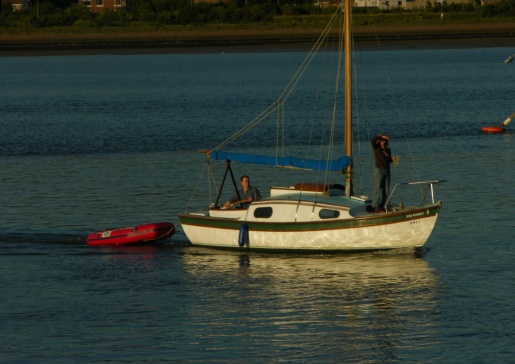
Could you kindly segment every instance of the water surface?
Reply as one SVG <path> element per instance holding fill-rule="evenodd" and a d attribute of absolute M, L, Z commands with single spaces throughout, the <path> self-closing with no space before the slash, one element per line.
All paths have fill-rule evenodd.
<path fill-rule="evenodd" d="M 512 85 L 515 69 L 503 61 L 513 51 L 505 48 L 476 48 L 472 49 L 365 52 L 361 59 L 367 71 L 361 82 L 367 84 L 366 115 L 360 110 L 355 149 L 357 192 L 370 193 L 372 173 L 367 133 L 389 132 L 394 153 L 403 157 L 400 167 L 393 170 L 394 183 L 410 178 L 448 180 L 436 189 L 437 198 L 444 201 L 441 216 L 424 257 L 393 253 L 340 256 L 271 255 L 240 252 L 222 252 L 190 247 L 180 228 L 167 244 L 139 247 L 88 247 L 83 240 L 93 231 L 154 221 L 178 222 L 179 213 L 206 205 L 215 193 L 202 187 L 204 160 L 198 149 L 213 148 L 275 99 L 306 54 L 300 52 L 0 58 L 0 126 L 5 132 L 0 134 L 0 312 L 2 317 L 0 361 L 29 363 L 110 362 L 341 362 L 352 363 L 425 362 L 513 363 L 515 287 L 512 208 L 515 202 L 513 128 L 501 135 L 481 135 L 480 126 L 498 124 L 514 111 Z M 289 172 L 273 173 L 260 166 L 235 166 L 236 175 L 247 173 L 265 195 L 270 185 L 296 182 L 299 177 Z M 300 132 L 310 125 L 305 93 L 298 107 L 285 110 L 298 121 L 297 129 L 287 136 L 290 149 L 303 152 L 307 144 Z M 242 140 L 239 149 L 269 152 L 275 141 L 266 131 Z M 388 106 L 393 92 L 398 107 Z"/>

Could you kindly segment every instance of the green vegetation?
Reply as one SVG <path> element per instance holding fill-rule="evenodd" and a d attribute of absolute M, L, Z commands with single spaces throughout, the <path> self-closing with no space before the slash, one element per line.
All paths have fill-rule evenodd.
<path fill-rule="evenodd" d="M 333 11 L 332 7 L 321 8 L 306 0 L 297 1 L 295 6 L 290 5 L 284 0 L 231 0 L 227 2 L 194 4 L 192 0 L 129 0 L 127 8 L 117 11 L 106 10 L 98 14 L 92 13 L 89 8 L 75 4 L 76 0 L 41 0 L 37 2 L 33 0 L 28 8 L 15 12 L 10 4 L 3 4 L 0 10 L 0 27 L 10 32 L 18 32 L 48 29 L 66 29 L 70 31 L 80 31 L 118 27 L 126 29 L 164 29 L 187 25 L 195 27 L 246 24 L 274 27 L 317 28 L 322 27 L 327 18 L 327 14 Z M 463 4 L 428 2 L 424 8 L 409 10 L 398 8 L 383 10 L 376 8 L 355 8 L 354 12 L 355 16 L 354 23 L 358 25 L 404 25 L 412 23 L 427 24 L 441 22 L 440 13 L 445 12 L 445 21 L 454 23 L 515 22 L 515 0 L 501 0 L 498 4 L 482 5 L 476 0 L 476 4 Z"/>

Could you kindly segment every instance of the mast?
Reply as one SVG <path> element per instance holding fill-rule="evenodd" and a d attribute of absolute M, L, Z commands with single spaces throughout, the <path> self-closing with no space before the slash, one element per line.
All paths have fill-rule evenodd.
<path fill-rule="evenodd" d="M 345 123 L 345 135 L 346 155 L 352 159 L 352 63 L 351 46 L 352 48 L 351 39 L 351 17 L 352 9 L 351 0 L 345 0 L 344 15 L 344 31 L 345 37 L 344 41 L 345 61 Z M 346 170 L 346 196 L 351 197 L 353 194 L 352 171 L 352 165 L 349 165 Z"/>

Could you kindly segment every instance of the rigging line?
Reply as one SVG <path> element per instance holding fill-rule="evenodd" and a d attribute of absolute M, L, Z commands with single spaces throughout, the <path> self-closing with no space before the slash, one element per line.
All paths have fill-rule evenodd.
<path fill-rule="evenodd" d="M 316 125 L 315 125 L 317 118 L 318 102 L 321 98 L 322 86 L 326 85 L 327 89 L 325 90 L 324 95 L 330 95 L 329 91 L 331 87 L 331 82 L 328 82 L 323 76 L 329 77 L 329 71 L 334 70 L 335 66 L 330 63 L 335 58 L 331 56 L 331 52 L 328 52 L 330 43 L 328 39 L 333 39 L 333 46 L 330 48 L 334 49 L 334 37 L 325 37 L 324 39 L 325 51 L 322 58 L 322 64 L 320 68 L 320 75 L 316 94 L 315 98 L 316 102 L 312 120 L 308 143 L 307 142 L 308 147 L 305 154 L 306 158 L 309 158 L 311 151 L 312 139 Z M 318 154 L 320 160 L 323 152 L 324 140 L 325 131 L 324 131 L 326 123 L 323 121 L 321 135 L 320 146 Z M 327 169 L 323 175 L 323 183 L 327 185 L 329 176 Z M 317 170 L 316 175 L 316 182 L 320 181 L 321 170 Z M 329 97 L 325 97 L 326 104 L 323 110 L 328 110 Z M 302 176 L 301 182 L 304 183 L 307 172 L 308 171 L 304 170 Z M 326 113 L 322 117 L 322 121 L 328 120 Z M 299 194 L 299 199 L 302 198 L 303 193 L 301 190 Z M 318 195 L 315 195 L 314 200 L 318 201 Z M 330 138 L 332 141 L 334 138 Z"/>
<path fill-rule="evenodd" d="M 215 191 L 215 195 L 218 197 L 219 192 L 218 188 L 218 184 L 216 182 L 214 173 L 213 168 L 210 162 L 210 160 L 211 159 L 207 158 L 208 178 L 209 181 L 210 179 L 212 183 L 209 183 L 208 181 L 209 195 L 210 201 L 212 201 L 212 194 L 211 189 L 213 185 L 213 187 Z"/>
<path fill-rule="evenodd" d="M 324 94 L 330 95 L 331 83 L 324 78 L 324 71 L 338 69 L 338 63 L 336 63 L 337 66 L 332 65 L 330 61 L 334 59 L 329 51 L 329 44 L 332 43 L 333 45 L 331 48 L 334 50 L 334 44 L 334 37 L 325 37 L 324 40 L 325 49 L 324 56 L 322 59 L 324 62 L 320 68 L 321 72 L 319 79 L 319 84 L 315 99 L 320 101 L 321 87 L 324 83 L 327 87 Z M 325 121 L 322 125 L 320 144 L 318 159 L 323 159 L 322 156 L 324 149 L 324 145 L 328 145 L 327 152 L 329 157 L 326 160 L 330 160 L 333 152 L 332 144 L 334 141 L 334 131 L 329 138 L 329 143 L 324 143 L 325 127 Z M 315 127 L 316 117 L 318 106 L 317 106 L 313 113 L 313 118 L 311 126 L 311 131 L 309 134 L 308 148 L 306 151 L 306 158 L 309 158 L 312 142 L 311 139 L 313 135 L 313 131 Z M 326 96 L 326 106 L 322 109 L 326 111 L 322 117 L 321 121 L 330 120 L 334 123 L 334 111 L 332 120 L 327 118 L 328 104 L 330 99 Z M 323 175 L 323 183 L 327 185 L 330 174 L 327 169 Z M 318 170 L 316 174 L 317 176 L 316 181 L 320 181 L 321 170 Z M 325 76 L 329 77 L 329 73 L 325 71 Z M 333 40 L 332 42 L 329 42 L 329 38 Z M 306 175 L 306 171 L 303 176 L 303 179 Z M 330 128 L 330 130 L 334 130 L 334 128 Z M 336 18 L 341 20 L 341 17 Z M 315 200 L 318 198 L 315 195 Z M 333 28 L 335 23 L 333 22 Z M 328 161 L 325 163 L 329 164 Z M 329 62 L 325 61 L 329 60 Z"/>
<path fill-rule="evenodd" d="M 343 53 L 342 51 L 344 47 L 344 41 L 345 39 L 343 34 L 340 34 L 338 41 L 338 58 L 336 70 L 337 70 L 336 77 L 334 94 L 335 96 L 333 103 L 333 111 L 332 128 L 333 132 L 331 136 L 331 146 L 334 140 L 334 133 L 336 121 L 337 113 L 338 92 L 340 83 L 341 73 L 341 68 L 343 60 Z M 342 16 L 340 23 L 345 21 Z M 341 23 L 340 26 L 341 28 Z M 351 157 L 353 156 L 348 156 Z"/>
<path fill-rule="evenodd" d="M 343 35 L 339 31 L 336 46 L 338 58 L 335 65 L 328 64 L 325 69 L 333 70 L 334 69 L 336 73 L 336 80 L 334 84 L 332 110 L 330 121 L 330 131 L 327 146 L 328 144 L 326 159 L 328 165 L 334 153 L 335 127 L 337 116 L 338 93 L 342 58 L 341 52 L 343 48 Z M 322 131 L 322 136 L 320 142 L 321 145 L 320 150 L 319 159 L 322 159 L 323 148 L 324 144 L 324 138 L 325 132 Z M 324 184 L 329 184 L 330 175 L 329 171 L 326 169 L 324 173 L 323 180 Z M 339 20 L 338 24 L 338 29 L 342 28 L 343 16 L 339 16 L 335 19 Z M 326 38 L 325 46 L 326 54 L 329 54 L 328 50 L 329 46 L 329 42 Z M 329 90 L 332 82 L 326 82 L 327 86 L 326 94 L 330 95 Z M 323 109 L 327 111 L 329 110 L 328 104 L 330 100 L 326 97 L 326 107 Z M 335 37 L 330 37 L 333 39 L 332 48 L 334 51 L 334 41 Z M 328 120 L 326 115 L 321 120 Z M 340 15 L 341 11 L 337 9 L 338 15 Z M 332 22 L 333 28 L 336 21 Z M 321 171 L 318 171 L 317 175 L 320 175 Z M 334 60 L 332 56 L 329 60 Z M 323 123 L 324 127 L 327 124 Z M 328 57 L 323 58 L 327 59 Z"/>
<path fill-rule="evenodd" d="M 398 161 L 393 163 L 394 165 L 394 172 L 395 170 L 395 169 L 399 168 L 403 175 L 404 179 L 409 180 L 409 175 L 403 167 L 403 166 L 400 160 Z"/>
<path fill-rule="evenodd" d="M 335 18 L 333 13 L 330 23 L 324 30 L 323 34 L 319 37 L 315 45 L 312 49 L 299 69 L 290 82 L 281 96 L 286 95 L 283 100 L 284 103 L 293 91 L 300 80 L 308 68 L 314 58 L 317 54 L 322 45 L 326 43 L 326 40 L 334 23 Z"/>
<path fill-rule="evenodd" d="M 308 135 L 309 136 L 305 156 L 306 160 L 310 157 L 311 153 L 312 140 L 317 120 L 318 120 L 317 115 L 319 100 L 321 99 L 322 87 L 325 83 L 329 88 L 329 83 L 325 82 L 324 75 L 324 70 L 326 71 L 332 67 L 326 65 L 326 62 L 330 55 L 330 52 L 324 52 L 322 59 L 322 64 L 320 68 L 320 77 L 318 77 L 319 83 L 318 81 L 317 91 L 314 99 L 316 100 L 315 107 L 313 111 L 310 131 Z M 321 158 L 322 152 L 322 147 L 324 144 L 325 126 L 325 122 L 322 122 L 322 127 L 320 145 L 322 146 L 319 148 L 318 159 L 323 159 Z M 316 170 L 316 180 L 317 184 L 320 179 L 321 170 Z M 305 169 L 302 175 L 302 182 L 303 184 L 307 173 Z M 325 45 L 325 51 L 327 51 L 328 45 L 327 39 L 324 43 Z M 324 176 L 324 183 L 326 182 L 327 174 L 327 170 Z M 321 121 L 325 121 L 327 117 L 323 116 L 322 117 Z M 327 111 L 327 106 L 322 109 Z M 316 194 L 315 201 L 319 198 Z"/>
<path fill-rule="evenodd" d="M 390 87 L 390 91 L 395 105 L 395 109 L 397 113 L 399 122 L 406 142 L 409 153 L 410 159 L 414 169 L 417 180 L 420 178 L 414 159 L 411 146 L 408 139 L 406 129 L 404 124 L 403 119 L 398 103 L 397 98 L 394 92 L 390 74 L 389 69 L 385 62 L 383 62 L 384 67 L 386 71 L 385 71 L 388 81 Z M 373 24 L 374 33 L 375 33 L 381 57 L 383 57 L 383 53 L 377 34 L 376 30 Z"/>
<path fill-rule="evenodd" d="M 334 87 L 333 94 L 333 106 L 330 121 L 328 146 L 326 158 L 327 162 L 326 166 L 328 166 L 330 159 L 331 161 L 334 153 L 335 126 L 336 116 L 336 105 L 338 98 L 338 85 L 341 66 L 341 57 L 342 45 L 341 41 L 342 37 L 340 32 L 339 36 L 336 40 L 336 47 L 335 44 L 335 37 L 332 38 L 331 49 L 332 50 L 336 49 L 338 57 L 335 64 L 331 63 L 334 61 L 334 57 L 329 58 L 330 64 L 326 67 L 330 70 L 335 70 L 335 74 L 337 75 L 335 83 L 327 82 L 327 93 L 328 95 L 332 85 Z M 329 183 L 330 175 L 327 167 L 324 174 L 324 184 Z M 328 96 L 326 99 L 326 106 L 324 109 L 326 113 L 330 110 L 329 105 L 330 100 Z M 337 27 L 341 29 L 341 19 L 344 17 L 340 17 L 340 22 Z M 325 145 L 323 138 L 321 141 L 321 146 Z M 329 47 L 329 42 L 327 42 L 326 52 Z M 323 119 L 327 120 L 326 114 Z M 320 150 L 322 153 L 322 148 Z"/>
<path fill-rule="evenodd" d="M 360 115 L 359 102 L 357 90 L 355 86 L 354 91 L 354 96 L 355 100 L 354 105 L 356 105 L 353 112 L 355 116 L 356 128 L 358 131 L 358 133 L 355 133 L 357 140 L 357 155 L 361 155 L 362 151 L 361 140 L 361 133 L 359 132 L 360 128 Z M 359 180 L 360 194 L 363 195 L 363 165 L 362 158 L 358 158 L 358 160 L 355 168 L 353 168 L 354 175 L 356 175 L 356 171 L 359 171 L 358 176 L 359 174 Z M 352 84 L 357 85 L 357 78 L 356 81 Z M 355 62 L 353 62 L 353 67 L 355 67 Z M 356 178 L 354 178 L 354 182 L 356 182 Z M 356 188 L 356 183 L 355 186 Z"/>
<path fill-rule="evenodd" d="M 280 138 L 281 129 L 280 127 L 281 123 L 280 112 L 280 108 L 279 108 L 277 113 L 276 120 L 276 142 L 275 140 L 276 148 L 276 158 L 280 157 L 279 156 L 279 146 L 283 144 L 279 142 Z M 282 151 L 280 154 L 282 155 Z"/>
<path fill-rule="evenodd" d="M 300 80 L 320 48 L 324 44 L 326 39 L 330 32 L 336 19 L 337 12 L 334 12 L 330 20 L 313 46 L 307 56 L 294 75 L 279 98 L 284 100 L 282 101 L 285 102 L 289 95 L 295 87 L 295 86 Z"/>
<path fill-rule="evenodd" d="M 276 151 L 276 160 L 280 156 L 284 156 L 285 136 L 285 127 L 284 120 L 285 122 L 284 113 L 284 105 L 282 105 L 277 109 L 276 126 L 276 141 L 275 145 Z"/>
<path fill-rule="evenodd" d="M 203 177 L 206 170 L 207 166 L 209 163 L 209 161 L 208 161 L 201 172 L 194 189 L 188 202 L 186 206 L 186 208 L 185 212 L 188 211 L 189 211 L 189 209 L 194 197 L 197 195 L 199 188 L 200 182 Z"/>
<path fill-rule="evenodd" d="M 354 88 L 355 105 L 354 109 L 355 113 L 356 127 L 358 131 L 355 135 L 357 136 L 358 142 L 358 151 L 357 155 L 362 155 L 362 141 L 360 123 L 361 118 L 360 111 L 359 90 L 358 83 L 358 78 L 357 66 L 358 60 L 354 61 L 357 53 L 359 56 L 359 63 L 362 65 L 363 61 L 361 57 L 362 52 L 353 52 L 353 75 L 356 82 L 353 82 Z M 367 112 L 365 84 L 362 78 L 359 79 L 361 83 L 361 90 L 363 90 L 363 106 L 365 130 L 367 131 L 367 136 L 366 140 L 370 140 L 370 125 L 368 116 Z M 358 170 L 359 174 L 360 194 L 363 195 L 364 193 L 364 175 L 363 158 L 357 158 L 357 164 L 358 168 L 357 168 L 352 171 Z M 354 49 L 356 44 L 353 39 L 352 49 Z M 358 31 L 358 27 L 356 27 L 356 32 Z"/>
<path fill-rule="evenodd" d="M 286 132 L 285 123 L 285 107 L 283 104 L 280 109 L 280 113 L 281 129 L 281 156 L 284 156 L 285 140 L 285 130 Z"/>
<path fill-rule="evenodd" d="M 214 148 L 211 150 L 218 150 L 228 143 L 237 139 L 249 131 L 260 123 L 281 105 L 284 104 L 304 74 L 312 60 L 313 60 L 319 49 L 327 37 L 338 12 L 336 10 L 333 14 L 329 22 L 320 36 L 295 74 L 277 100 L 272 103 L 269 107 L 259 114 L 259 115 L 238 131 Z"/>
<path fill-rule="evenodd" d="M 216 150 L 221 149 L 225 145 L 232 141 L 237 139 L 259 124 L 263 120 L 277 109 L 277 106 L 273 106 L 277 104 L 277 100 L 275 102 L 262 112 L 255 118 L 250 122 L 242 128 L 236 132 L 224 141 L 211 150 Z"/>
<path fill-rule="evenodd" d="M 311 50 L 308 56 L 305 60 L 292 79 L 288 84 L 285 89 L 281 94 L 276 101 L 275 101 L 267 108 L 245 126 L 231 136 L 225 141 L 213 149 L 214 150 L 219 149 L 228 143 L 237 139 L 250 130 L 256 126 L 264 120 L 273 112 L 283 105 L 286 101 L 302 77 L 306 70 L 308 66 L 314 57 L 315 53 Z"/>
<path fill-rule="evenodd" d="M 303 75 L 323 44 L 325 44 L 325 41 L 329 34 L 335 22 L 338 18 L 337 15 L 340 14 L 336 10 L 332 15 L 328 23 L 317 40 L 305 59 L 291 80 L 286 87 L 284 93 L 279 97 L 283 97 L 286 93 L 288 95 L 283 98 L 285 102 L 289 95 L 295 87 L 295 85 L 299 82 Z"/>
<path fill-rule="evenodd" d="M 334 94 L 332 109 L 331 125 L 329 139 L 329 143 L 330 147 L 327 152 L 327 160 L 331 160 L 334 154 L 334 144 L 336 129 L 336 124 L 338 116 L 338 113 L 339 89 L 341 77 L 341 71 L 343 59 L 343 53 L 345 38 L 344 34 L 340 31 L 337 45 L 338 55 L 335 68 L 336 72 L 334 87 Z M 340 20 L 338 25 L 339 29 L 343 29 L 343 24 L 345 21 L 344 17 L 340 15 L 339 20 Z M 327 182 L 328 176 L 328 172 L 326 172 L 325 182 Z"/>

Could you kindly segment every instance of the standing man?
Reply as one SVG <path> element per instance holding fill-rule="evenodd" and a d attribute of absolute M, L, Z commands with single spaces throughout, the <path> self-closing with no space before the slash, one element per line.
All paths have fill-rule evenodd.
<path fill-rule="evenodd" d="M 390 148 L 389 147 L 389 137 L 384 134 L 379 134 L 371 140 L 372 147 L 374 152 L 375 161 L 374 176 L 374 195 L 372 203 L 375 212 L 384 212 L 387 198 L 389 193 L 390 179 L 390 164 L 399 158 L 395 156 L 392 157 Z"/>
<path fill-rule="evenodd" d="M 261 196 L 259 190 L 250 184 L 249 176 L 245 175 L 240 178 L 240 182 L 243 187 L 238 191 L 239 193 L 234 196 L 228 201 L 224 204 L 222 208 L 229 208 L 237 204 L 242 204 L 242 208 L 248 208 L 251 202 L 258 200 L 261 200 Z"/>

